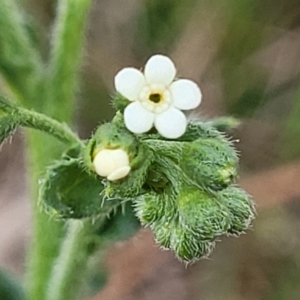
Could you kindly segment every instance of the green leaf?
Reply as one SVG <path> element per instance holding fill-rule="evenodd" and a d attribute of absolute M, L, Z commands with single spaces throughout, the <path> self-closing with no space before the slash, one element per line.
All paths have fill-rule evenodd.
<path fill-rule="evenodd" d="M 7 300 L 21 300 L 25 299 L 25 296 L 21 286 L 18 283 L 12 276 L 3 270 L 0 270 L 0 299 Z"/>
<path fill-rule="evenodd" d="M 14 116 L 10 115 L 6 115 L 0 118 L 0 144 L 4 142 L 5 140 L 13 135 L 17 129 L 19 123 Z"/>
<path fill-rule="evenodd" d="M 134 235 L 137 231 L 137 230 L 141 228 L 140 223 L 135 215 L 131 200 L 119 206 L 113 215 L 109 216 L 109 217 L 104 224 L 104 226 L 100 229 L 99 234 L 101 236 L 101 240 L 109 241 L 109 243 L 127 239 Z"/>
<path fill-rule="evenodd" d="M 82 167 L 79 159 L 71 158 L 66 156 L 48 168 L 45 178 L 42 182 L 40 188 L 39 199 L 40 203 L 44 206 L 49 214 L 53 216 L 57 216 L 63 218 L 76 218 L 74 219 L 97 216 L 101 213 L 109 214 L 109 206 L 113 210 L 114 200 L 108 201 L 104 201 L 104 185 L 98 178 L 86 172 Z"/>

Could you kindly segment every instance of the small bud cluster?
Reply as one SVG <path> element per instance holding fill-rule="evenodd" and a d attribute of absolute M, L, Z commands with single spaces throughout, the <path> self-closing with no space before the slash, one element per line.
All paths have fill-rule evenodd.
<path fill-rule="evenodd" d="M 113 123 L 100 126 L 91 140 L 87 148 L 87 159 L 93 170 L 105 179 L 106 196 L 114 198 L 131 198 L 135 208 L 136 215 L 143 226 L 150 227 L 153 231 L 157 242 L 164 248 L 173 250 L 178 258 L 187 261 L 192 261 L 209 254 L 214 246 L 216 239 L 222 235 L 238 235 L 244 232 L 249 226 L 255 214 L 254 206 L 248 194 L 234 184 L 237 174 L 238 157 L 232 143 L 213 127 L 207 123 L 189 124 L 186 133 L 178 140 L 162 140 L 159 135 L 134 135 L 127 130 L 123 122 L 117 124 Z M 130 171 L 123 176 L 111 178 L 113 173 L 128 167 Z"/>
<path fill-rule="evenodd" d="M 134 200 L 137 215 L 143 225 L 148 226 L 153 230 L 157 241 L 162 247 L 173 250 L 178 257 L 186 261 L 192 261 L 208 255 L 213 248 L 217 238 L 222 235 L 239 235 L 249 228 L 251 221 L 255 215 L 254 205 L 249 195 L 234 184 L 237 173 L 237 167 L 238 159 L 235 151 L 230 142 L 220 133 L 204 124 L 198 124 L 197 131 L 191 135 L 198 135 L 198 139 L 174 142 L 150 140 L 146 142 L 155 154 L 156 159 L 150 170 L 147 185 L 150 190 Z M 160 187 L 156 183 L 161 183 Z"/>

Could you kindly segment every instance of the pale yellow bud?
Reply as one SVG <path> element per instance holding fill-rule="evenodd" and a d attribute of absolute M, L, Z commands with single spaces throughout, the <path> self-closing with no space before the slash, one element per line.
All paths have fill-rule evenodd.
<path fill-rule="evenodd" d="M 93 161 L 93 164 L 95 168 L 96 173 L 102 177 L 107 177 L 108 180 L 113 181 L 126 177 L 129 173 L 131 169 L 129 162 L 129 158 L 127 153 L 122 149 L 101 149 L 96 155 Z"/>

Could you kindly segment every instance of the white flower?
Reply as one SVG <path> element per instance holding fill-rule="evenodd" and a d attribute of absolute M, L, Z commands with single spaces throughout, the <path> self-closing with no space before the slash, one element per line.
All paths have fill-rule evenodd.
<path fill-rule="evenodd" d="M 188 110 L 196 108 L 201 103 L 202 94 L 197 84 L 190 80 L 185 79 L 181 79 L 174 81 L 176 73 L 175 67 L 173 63 L 168 57 L 161 55 L 153 55 L 147 62 L 144 70 L 144 74 L 135 68 L 123 68 L 115 77 L 115 87 L 118 92 L 132 102 L 125 108 L 124 115 L 125 126 L 132 132 L 138 134 L 147 132 L 154 126 L 163 137 L 170 138 L 177 138 L 184 134 L 187 124 L 187 118 L 181 110 Z"/>
<path fill-rule="evenodd" d="M 131 169 L 129 162 L 129 158 L 127 153 L 121 149 L 102 149 L 94 156 L 93 163 L 94 167 L 97 174 L 103 177 L 107 177 L 107 179 L 111 181 L 115 181 L 125 177 L 128 175 Z"/>

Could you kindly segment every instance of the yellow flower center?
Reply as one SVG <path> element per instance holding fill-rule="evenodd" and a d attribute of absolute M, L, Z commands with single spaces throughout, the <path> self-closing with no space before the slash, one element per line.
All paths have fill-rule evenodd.
<path fill-rule="evenodd" d="M 160 84 L 152 84 L 144 87 L 141 91 L 139 96 L 139 100 L 143 107 L 152 112 L 158 114 L 163 112 L 169 108 L 171 103 L 171 95 L 169 91 L 164 85 Z"/>

